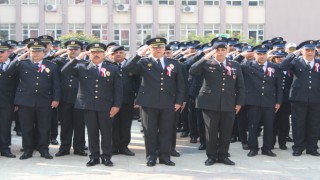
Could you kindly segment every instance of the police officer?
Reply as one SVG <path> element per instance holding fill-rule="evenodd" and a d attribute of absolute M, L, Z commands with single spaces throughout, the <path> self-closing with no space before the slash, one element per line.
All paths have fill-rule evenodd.
<path fill-rule="evenodd" d="M 121 106 L 123 94 L 122 91 L 122 83 L 118 68 L 114 65 L 104 61 L 105 57 L 106 46 L 102 43 L 91 43 L 86 48 L 87 52 L 82 52 L 77 58 L 69 62 L 63 67 L 62 72 L 63 74 L 67 74 L 75 76 L 79 79 L 79 88 L 75 105 L 75 108 L 84 110 L 84 120 L 87 126 L 88 136 L 89 141 L 90 161 L 85 165 L 89 166 L 93 166 L 100 163 L 100 158 L 102 159 L 102 163 L 106 166 L 113 166 L 113 162 L 111 161 L 112 151 L 112 119 L 118 112 Z M 84 58 L 88 54 L 91 62 L 79 63 L 79 60 Z M 102 153 L 100 156 L 100 142 L 101 144 Z M 99 137 L 101 134 L 101 143 Z"/>
<path fill-rule="evenodd" d="M 240 66 L 237 62 L 226 60 L 227 50 L 227 42 L 225 38 L 218 38 L 213 45 L 214 50 L 205 55 L 202 59 L 191 66 L 190 73 L 198 75 L 203 75 L 204 79 L 204 82 L 200 90 L 196 104 L 198 108 L 202 109 L 206 132 L 206 143 L 207 147 L 206 152 L 208 158 L 204 164 L 208 166 L 212 165 L 218 161 L 227 165 L 232 165 L 236 164 L 228 158 L 228 153 L 232 131 L 234 117 L 244 103 L 244 85 L 243 78 Z M 213 55 L 214 59 L 210 59 Z"/>
<path fill-rule="evenodd" d="M 18 73 L 19 81 L 14 102 L 19 108 L 19 118 L 21 122 L 24 152 L 20 159 L 23 160 L 31 157 L 34 149 L 34 140 L 33 136 L 36 130 L 38 133 L 38 149 L 42 157 L 49 159 L 53 158 L 49 153 L 49 137 L 52 108 L 58 108 L 60 97 L 60 89 L 59 72 L 57 67 L 54 63 L 44 60 L 46 44 L 39 42 L 34 42 L 27 44 L 30 51 L 30 59 L 21 60 L 17 59 L 10 63 L 7 72 L 10 74 Z M 37 124 L 36 129 L 34 129 L 35 124 Z"/>
<path fill-rule="evenodd" d="M 58 110 L 58 114 L 61 124 L 61 130 L 60 135 L 61 145 L 58 152 L 55 155 L 56 157 L 70 154 L 71 143 L 73 145 L 74 154 L 82 156 L 87 156 L 87 154 L 83 148 L 85 144 L 85 126 L 83 118 L 83 111 L 79 109 L 74 108 L 78 90 L 78 85 L 79 81 L 75 76 L 71 75 L 61 74 L 61 98 Z M 82 42 L 74 40 L 70 40 L 64 43 L 64 45 L 67 49 L 67 57 L 58 57 L 52 60 L 54 62 L 57 64 L 60 70 L 62 69 L 64 65 L 76 58 L 81 52 L 82 46 Z"/>
<path fill-rule="evenodd" d="M 316 41 L 310 40 L 302 42 L 298 45 L 297 50 L 287 56 L 284 61 L 280 65 L 280 69 L 287 71 L 291 70 L 294 75 L 289 97 L 291 103 L 292 131 L 294 143 L 293 148 L 293 156 L 300 156 L 305 149 L 307 154 L 314 156 L 320 156 L 320 154 L 317 150 L 318 148 L 317 144 L 320 126 L 320 120 L 318 114 L 320 110 L 320 93 L 319 89 L 320 79 L 320 72 L 319 68 L 320 64 L 320 60 L 315 58 L 315 52 Z"/>
<path fill-rule="evenodd" d="M 280 107 L 281 102 L 282 98 L 282 76 L 277 64 L 267 61 L 267 55 L 268 47 L 264 45 L 259 45 L 252 48 L 255 53 L 255 61 L 248 61 L 241 64 L 246 88 L 246 95 L 245 100 L 247 115 L 249 123 L 249 132 L 248 145 L 250 149 L 248 156 L 252 157 L 257 155 L 259 150 L 258 141 L 258 130 L 260 126 L 260 120 L 264 126 L 263 143 L 262 150 L 262 154 L 269 156 L 276 156 L 276 154 L 271 151 L 273 144 L 273 125 L 275 113 Z"/>
<path fill-rule="evenodd" d="M 142 117 L 143 129 L 145 136 L 145 142 L 147 158 L 148 157 L 147 166 L 155 166 L 158 157 L 157 150 L 159 146 L 159 162 L 169 166 L 173 166 L 176 164 L 170 160 L 170 149 L 172 138 L 172 134 L 174 126 L 175 111 L 179 110 L 184 100 L 184 81 L 180 66 L 179 66 L 175 60 L 164 58 L 164 55 L 166 40 L 165 38 L 152 38 L 145 43 L 149 46 L 144 46 L 140 48 L 137 55 L 129 61 L 125 69 L 141 75 L 142 81 L 137 97 L 136 103 L 142 107 Z M 151 51 L 149 57 L 141 58 L 141 56 L 146 54 L 147 50 Z"/>
<path fill-rule="evenodd" d="M 138 76 L 130 72 L 123 70 L 122 67 L 126 65 L 128 61 L 125 57 L 126 57 L 124 46 L 113 46 L 110 51 L 112 58 L 118 66 L 123 86 L 123 100 L 121 108 L 119 112 L 115 117 L 113 123 L 113 154 L 119 154 L 117 153 L 123 154 L 129 156 L 133 156 L 136 154 L 130 150 L 128 146 L 131 140 L 131 128 L 133 116 L 134 108 L 134 100 L 136 96 L 138 89 L 140 81 Z"/>
<path fill-rule="evenodd" d="M 11 45 L 7 43 L 3 42 L 0 42 L 0 102 L 1 100 L 0 107 L 0 150 L 1 156 L 4 156 L 9 158 L 13 158 L 17 157 L 13 154 L 12 154 L 9 146 L 11 145 L 11 124 L 14 106 L 13 102 L 14 100 L 15 88 L 16 80 L 15 76 L 9 75 L 7 75 L 6 70 L 6 69 L 10 62 L 9 55 L 10 57 L 10 51 Z"/>

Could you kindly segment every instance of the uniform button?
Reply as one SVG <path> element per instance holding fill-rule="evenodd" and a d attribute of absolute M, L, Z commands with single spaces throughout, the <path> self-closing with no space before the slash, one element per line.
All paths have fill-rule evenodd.
<path fill-rule="evenodd" d="M 163 83 L 160 84 L 163 85 Z"/>
<path fill-rule="evenodd" d="M 312 81 L 309 81 L 310 84 Z"/>
<path fill-rule="evenodd" d="M 163 89 L 164 88 L 159 89 L 162 91 Z"/>
<path fill-rule="evenodd" d="M 262 97 L 264 94 L 265 93 L 262 93 Z"/>
<path fill-rule="evenodd" d="M 98 85 L 95 86 L 98 87 Z"/>
<path fill-rule="evenodd" d="M 72 80 L 69 81 L 72 82 Z"/>
<path fill-rule="evenodd" d="M 311 78 L 311 76 L 308 77 Z"/>
<path fill-rule="evenodd" d="M 160 74 L 163 75 L 163 73 Z"/>
<path fill-rule="evenodd" d="M 163 80 L 163 78 L 160 79 Z"/>
<path fill-rule="evenodd" d="M 261 88 L 264 89 L 264 87 Z"/>
<path fill-rule="evenodd" d="M 284 87 L 281 88 L 284 89 Z"/>
<path fill-rule="evenodd" d="M 37 87 L 39 84 L 40 83 L 36 83 Z"/>
<path fill-rule="evenodd" d="M 222 74 L 225 75 L 225 73 Z"/>
<path fill-rule="evenodd" d="M 35 78 L 39 79 L 39 77 L 37 77 Z"/>
<path fill-rule="evenodd" d="M 266 77 L 266 75 L 263 76 Z"/>
<path fill-rule="evenodd" d="M 222 88 L 222 91 L 224 91 L 224 88 Z"/>
<path fill-rule="evenodd" d="M 96 82 L 98 82 L 98 79 L 96 79 Z"/>
<path fill-rule="evenodd" d="M 311 74 L 311 71 L 308 72 Z"/>
<path fill-rule="evenodd" d="M 95 96 L 95 99 L 98 99 L 98 96 Z"/>
<path fill-rule="evenodd" d="M 226 84 L 224 83 L 221 85 L 224 86 Z"/>
<path fill-rule="evenodd" d="M 284 83 L 281 85 L 285 85 L 285 83 Z"/>
<path fill-rule="evenodd" d="M 222 79 L 225 80 L 225 78 Z"/>
<path fill-rule="evenodd" d="M 265 83 L 265 81 L 262 81 L 262 83 Z"/>
<path fill-rule="evenodd" d="M 98 93 L 97 89 L 95 92 L 96 93 Z"/>
<path fill-rule="evenodd" d="M 72 85 L 69 85 L 69 87 L 72 87 Z"/>
<path fill-rule="evenodd" d="M 309 86 L 309 89 L 311 89 L 311 86 Z"/>
<path fill-rule="evenodd" d="M 282 81 L 285 82 L 285 80 Z"/>
<path fill-rule="evenodd" d="M 35 90 L 35 92 L 38 92 L 38 90 Z"/>

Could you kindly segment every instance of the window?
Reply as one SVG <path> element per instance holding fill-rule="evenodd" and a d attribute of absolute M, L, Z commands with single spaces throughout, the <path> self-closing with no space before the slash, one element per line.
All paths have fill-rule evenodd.
<path fill-rule="evenodd" d="M 264 0 L 249 0 L 249 6 L 264 6 Z"/>
<path fill-rule="evenodd" d="M 182 5 L 197 5 L 197 0 L 182 0 Z"/>
<path fill-rule="evenodd" d="M 0 39 L 3 40 L 10 40 L 8 39 L 12 40 L 16 39 L 15 32 L 15 24 L 0 24 Z"/>
<path fill-rule="evenodd" d="M 205 36 L 209 34 L 219 34 L 220 32 L 220 25 L 218 24 L 205 24 L 204 27 L 204 34 Z"/>
<path fill-rule="evenodd" d="M 22 0 L 22 4 L 26 4 L 29 5 L 34 4 L 38 4 L 38 0 Z"/>
<path fill-rule="evenodd" d="M 227 0 L 226 3 L 227 6 L 242 6 L 242 0 Z"/>
<path fill-rule="evenodd" d="M 174 0 L 159 0 L 159 5 L 174 5 Z"/>
<path fill-rule="evenodd" d="M 93 24 L 92 27 L 92 35 L 93 35 L 99 39 L 100 39 L 100 42 L 105 43 L 106 43 L 108 39 L 107 38 L 107 24 Z"/>
<path fill-rule="evenodd" d="M 0 0 L 0 4 L 6 4 L 11 5 L 16 4 L 16 0 Z"/>
<path fill-rule="evenodd" d="M 204 5 L 210 5 L 219 6 L 220 2 L 220 0 L 204 0 Z"/>
<path fill-rule="evenodd" d="M 85 4 L 85 0 L 69 0 L 69 4 L 72 5 L 84 5 Z"/>
<path fill-rule="evenodd" d="M 114 3 L 117 4 L 129 4 L 129 0 L 114 0 Z"/>
<path fill-rule="evenodd" d="M 84 24 L 69 24 L 69 33 L 84 33 L 85 29 L 85 28 Z"/>
<path fill-rule="evenodd" d="M 45 4 L 54 4 L 52 5 L 60 4 L 60 0 L 45 0 Z"/>
<path fill-rule="evenodd" d="M 45 29 L 45 34 L 51 36 L 55 39 L 59 38 L 62 34 L 62 24 L 46 24 Z"/>
<path fill-rule="evenodd" d="M 152 0 L 138 0 L 138 4 L 141 5 L 152 5 Z"/>
<path fill-rule="evenodd" d="M 255 42 L 262 41 L 264 40 L 264 25 L 249 25 L 248 32 L 248 36 L 249 38 L 253 38 L 257 41 Z"/>
<path fill-rule="evenodd" d="M 181 24 L 181 40 L 188 40 L 189 35 L 192 34 L 197 34 L 197 24 Z"/>
<path fill-rule="evenodd" d="M 136 43 L 137 48 L 141 45 L 145 43 L 146 41 L 147 40 L 151 38 L 152 34 L 152 24 L 137 24 L 137 45 Z"/>
<path fill-rule="evenodd" d="M 37 38 L 39 35 L 39 29 L 38 24 L 23 24 L 23 37 L 22 37 L 23 39 L 32 38 Z"/>
<path fill-rule="evenodd" d="M 120 45 L 124 46 L 126 51 L 129 51 L 130 49 L 130 31 L 129 24 L 114 24 L 114 42 L 118 43 Z"/>
<path fill-rule="evenodd" d="M 159 24 L 159 35 L 162 37 L 166 38 L 168 42 L 174 41 L 175 39 L 175 28 L 174 24 Z"/>
<path fill-rule="evenodd" d="M 108 0 L 92 0 L 92 5 L 107 5 Z"/>
<path fill-rule="evenodd" d="M 226 32 L 228 35 L 229 33 L 231 37 L 233 37 L 238 36 L 242 34 L 242 25 L 240 24 L 227 24 L 226 27 Z"/>

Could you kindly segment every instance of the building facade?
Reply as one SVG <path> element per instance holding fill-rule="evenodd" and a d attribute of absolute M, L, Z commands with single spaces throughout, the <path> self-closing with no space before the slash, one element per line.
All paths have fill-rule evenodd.
<path fill-rule="evenodd" d="M 316 0 L 307 0 L 314 4 L 304 3 L 304 0 L 0 0 L 0 39 L 4 40 L 11 39 L 21 40 L 30 37 L 35 37 L 45 34 L 50 35 L 56 38 L 69 32 L 83 32 L 87 34 L 92 34 L 99 38 L 103 42 L 115 41 L 124 46 L 132 52 L 149 38 L 160 35 L 166 38 L 170 41 L 177 40 L 186 40 L 191 33 L 201 35 L 205 35 L 210 33 L 219 34 L 240 34 L 248 38 L 254 38 L 258 41 L 272 38 L 276 36 L 282 36 L 288 41 L 297 43 L 305 39 L 317 39 L 318 34 L 315 28 L 309 29 L 308 27 L 309 32 L 303 32 L 307 29 L 297 30 L 298 24 L 290 17 L 297 18 L 297 12 L 300 8 L 307 13 L 299 13 L 298 19 L 309 26 L 313 27 L 317 26 L 316 21 L 310 22 L 310 12 L 320 6 L 320 1 Z M 304 17 L 308 17 L 308 22 L 306 22 Z M 300 32 L 298 37 L 295 31 Z"/>

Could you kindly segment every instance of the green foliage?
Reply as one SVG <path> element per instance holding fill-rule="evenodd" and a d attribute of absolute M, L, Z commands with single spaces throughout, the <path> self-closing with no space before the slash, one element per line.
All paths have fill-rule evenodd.
<path fill-rule="evenodd" d="M 82 42 L 84 41 L 90 43 L 99 42 L 99 39 L 92 35 L 90 35 L 90 36 L 83 33 L 70 33 L 65 35 L 64 35 L 58 38 L 62 43 L 62 44 L 67 41 L 72 40 L 77 40 Z"/>

